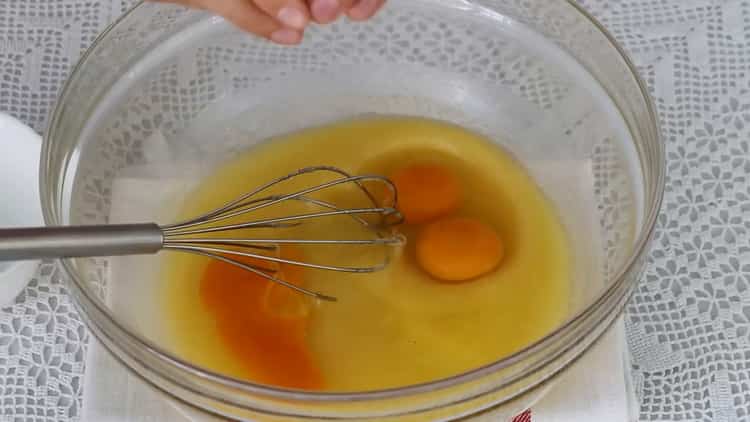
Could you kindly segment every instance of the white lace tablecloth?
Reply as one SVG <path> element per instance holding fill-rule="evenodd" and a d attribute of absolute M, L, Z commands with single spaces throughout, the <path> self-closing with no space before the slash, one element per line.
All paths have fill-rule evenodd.
<path fill-rule="evenodd" d="M 668 155 L 668 188 L 647 270 L 626 315 L 627 335 L 632 361 L 632 378 L 640 404 L 640 418 L 645 421 L 737 421 L 750 419 L 750 2 L 743 0 L 580 0 L 581 4 L 595 14 L 631 54 L 650 87 L 660 110 Z M 44 263 L 16 304 L 0 311 L 0 421 L 60 421 L 80 419 L 85 349 L 89 337 L 68 296 L 61 271 L 52 263 Z M 75 61 L 105 25 L 125 10 L 131 0 L 0 0 L 0 112 L 10 113 L 41 132 L 60 87 Z"/>

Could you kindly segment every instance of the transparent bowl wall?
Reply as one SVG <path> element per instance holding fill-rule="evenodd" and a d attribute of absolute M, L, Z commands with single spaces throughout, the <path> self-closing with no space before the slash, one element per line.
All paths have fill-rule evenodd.
<path fill-rule="evenodd" d="M 64 89 L 44 143 L 42 174 L 43 205 L 48 224 L 89 224 L 149 219 L 163 222 L 165 215 L 156 212 L 131 218 L 111 212 L 118 180 L 136 175 L 153 188 L 143 201 L 160 202 L 160 182 L 196 176 L 173 163 L 190 162 L 204 172 L 255 142 L 291 130 L 370 113 L 423 116 L 457 123 L 488 136 L 517 156 L 556 205 L 574 248 L 573 296 L 569 320 L 530 348 L 485 367 L 429 384 L 384 391 L 350 394 L 316 394 L 275 389 L 232 380 L 182 361 L 164 340 L 163 315 L 155 289 L 160 283 L 153 258 L 86 259 L 64 262 L 80 309 L 89 326 L 106 347 L 135 372 L 166 393 L 202 409 L 237 418 L 324 417 L 328 418 L 453 417 L 493 409 L 497 417 L 509 416 L 529 405 L 553 378 L 589 348 L 619 314 L 638 277 L 663 190 L 663 153 L 652 105 L 630 62 L 595 22 L 574 4 L 563 0 L 390 0 L 384 12 L 371 22 L 356 24 L 345 22 L 309 30 L 303 46 L 283 48 L 249 36 L 208 14 L 162 4 L 140 4 L 109 29 L 83 58 Z M 136 268 L 125 276 L 114 277 L 112 268 Z"/>

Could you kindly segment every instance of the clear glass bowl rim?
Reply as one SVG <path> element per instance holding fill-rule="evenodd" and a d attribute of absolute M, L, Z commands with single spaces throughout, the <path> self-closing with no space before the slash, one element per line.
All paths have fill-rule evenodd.
<path fill-rule="evenodd" d="M 126 324 L 118 319 L 77 274 L 73 261 L 67 259 L 61 260 L 64 268 L 83 303 L 78 304 L 79 311 L 87 315 L 86 307 L 94 307 L 97 313 L 103 314 L 122 336 L 167 365 L 220 385 L 252 394 L 259 394 L 276 399 L 316 401 L 324 402 L 377 400 L 391 398 L 402 398 L 406 396 L 439 390 L 478 380 L 485 376 L 509 367 L 541 352 L 565 333 L 608 302 L 616 294 L 622 295 L 632 290 L 622 288 L 647 250 L 655 227 L 665 188 L 665 167 L 664 147 L 656 108 L 648 92 L 648 88 L 638 73 L 636 67 L 625 51 L 603 25 L 574 0 L 559 0 L 571 7 L 592 24 L 618 53 L 627 67 L 629 75 L 637 84 L 650 121 L 644 123 L 648 125 L 656 138 L 652 140 L 656 145 L 658 170 L 655 174 L 653 200 L 646 212 L 630 256 L 617 272 L 612 282 L 590 303 L 558 327 L 533 344 L 504 358 L 481 367 L 450 377 L 425 383 L 395 388 L 362 392 L 312 392 L 280 388 L 251 383 L 216 373 L 199 367 L 176 357 L 140 335 L 129 330 Z M 51 190 L 60 187 L 61 183 L 46 183 L 50 176 L 48 167 L 51 143 L 55 138 L 61 110 L 65 105 L 65 99 L 71 89 L 71 82 L 91 54 L 116 26 L 137 9 L 144 6 L 147 0 L 139 0 L 134 6 L 109 25 L 96 39 L 77 62 L 61 91 L 44 137 L 40 170 L 40 190 L 45 223 L 50 226 L 63 224 L 57 212 L 62 205 L 54 202 Z M 94 334 L 111 337 L 95 328 Z M 595 324 L 586 331 L 592 331 L 596 328 Z M 140 360 L 134 355 L 129 358 Z"/>

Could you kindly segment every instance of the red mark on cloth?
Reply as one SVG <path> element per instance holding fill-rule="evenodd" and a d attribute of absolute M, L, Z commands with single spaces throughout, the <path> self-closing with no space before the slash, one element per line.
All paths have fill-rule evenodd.
<path fill-rule="evenodd" d="M 531 412 L 532 411 L 528 410 L 512 419 L 512 422 L 532 422 L 532 417 Z"/>

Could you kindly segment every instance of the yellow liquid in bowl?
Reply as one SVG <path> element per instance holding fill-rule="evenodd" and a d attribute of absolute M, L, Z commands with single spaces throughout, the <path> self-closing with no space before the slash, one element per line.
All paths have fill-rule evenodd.
<path fill-rule="evenodd" d="M 413 241 L 418 228 L 404 227 L 409 243 L 386 271 L 370 274 L 347 274 L 318 271 L 306 271 L 305 287 L 337 297 L 339 302 L 315 304 L 311 312 L 304 340 L 323 379 L 322 391 L 361 391 L 398 387 L 440 379 L 483 366 L 526 347 L 558 326 L 567 317 L 570 297 L 571 257 L 567 238 L 555 210 L 519 162 L 495 144 L 470 131 L 438 121 L 401 117 L 354 120 L 302 131 L 258 145 L 223 166 L 190 196 L 191 202 L 180 216 L 194 216 L 224 203 L 271 179 L 305 167 L 319 165 L 337 166 L 353 174 L 391 174 L 400 167 L 423 162 L 440 164 L 456 174 L 463 188 L 463 200 L 457 215 L 475 218 L 494 227 L 505 245 L 505 257 L 496 271 L 469 282 L 454 284 L 440 282 L 427 275 L 415 262 Z M 166 283 L 164 298 L 173 348 L 181 357 L 219 373 L 253 381 L 255 377 L 245 362 L 225 346 L 214 316 L 201 300 L 201 282 L 208 260 L 199 257 L 177 254 L 164 254 Z M 350 238 L 352 233 L 334 224 L 323 225 L 327 238 Z"/>

